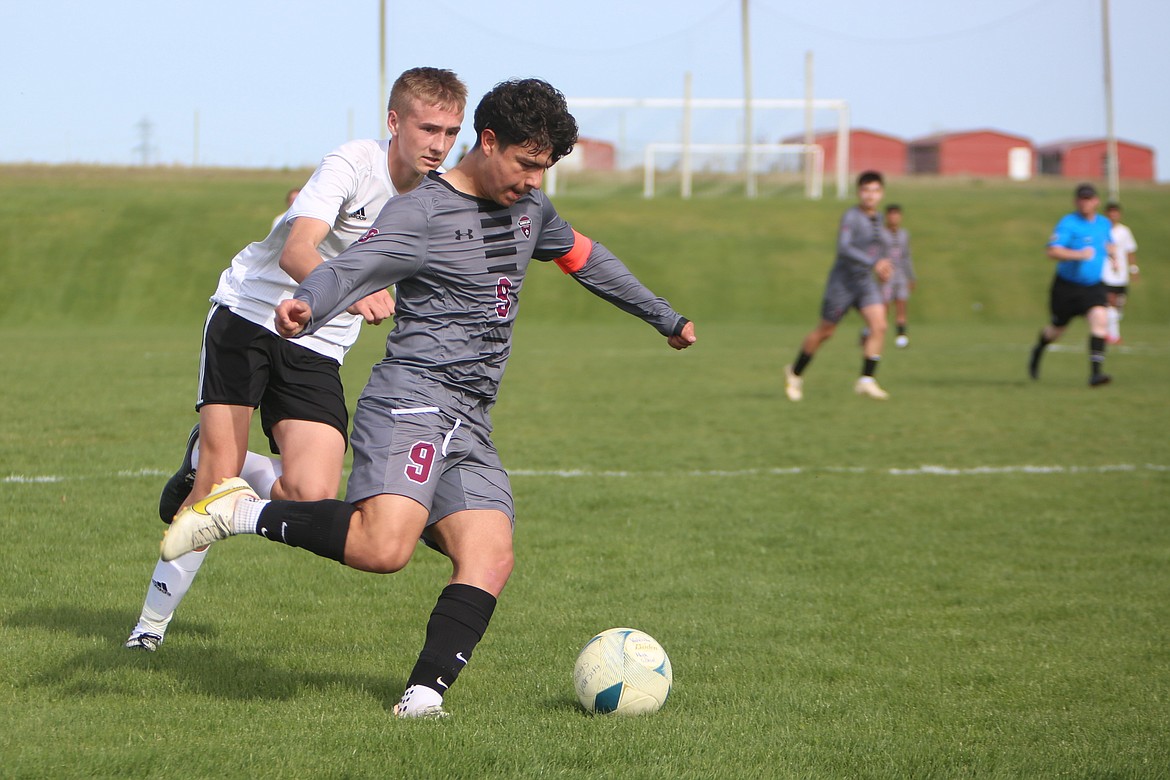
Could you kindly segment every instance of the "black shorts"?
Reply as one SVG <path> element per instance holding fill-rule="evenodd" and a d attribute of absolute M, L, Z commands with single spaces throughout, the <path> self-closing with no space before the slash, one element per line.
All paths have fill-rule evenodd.
<path fill-rule="evenodd" d="M 328 424 L 339 431 L 348 446 L 348 414 L 337 361 L 290 342 L 216 304 L 211 310 L 205 328 L 201 358 L 197 411 L 205 404 L 221 404 L 259 408 L 261 412 L 261 425 L 274 453 L 280 454 L 271 430 L 277 423 L 285 419 L 303 420 Z"/>
<path fill-rule="evenodd" d="M 1050 296 L 1051 324 L 1056 327 L 1065 327 L 1075 316 L 1083 316 L 1092 308 L 1097 306 L 1106 307 L 1106 287 L 1100 283 L 1093 285 L 1081 285 L 1070 282 L 1060 277 L 1055 277 L 1052 286 Z"/>
<path fill-rule="evenodd" d="M 1106 293 L 1121 296 L 1127 296 L 1128 286 L 1123 286 L 1105 285 L 1105 289 Z"/>

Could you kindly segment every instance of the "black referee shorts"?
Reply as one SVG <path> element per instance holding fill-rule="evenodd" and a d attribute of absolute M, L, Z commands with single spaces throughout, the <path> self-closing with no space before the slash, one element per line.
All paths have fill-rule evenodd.
<path fill-rule="evenodd" d="M 1105 286 L 1101 283 L 1086 286 L 1074 283 L 1057 276 L 1053 282 L 1050 294 L 1051 324 L 1056 327 L 1064 328 L 1075 316 L 1083 316 L 1094 306 L 1106 306 L 1107 299 Z"/>

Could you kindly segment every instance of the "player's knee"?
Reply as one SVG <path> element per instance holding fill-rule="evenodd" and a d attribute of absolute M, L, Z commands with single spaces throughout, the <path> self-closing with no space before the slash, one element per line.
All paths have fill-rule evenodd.
<path fill-rule="evenodd" d="M 396 540 L 379 545 L 374 549 L 364 552 L 363 568 L 371 572 L 389 574 L 402 570 L 409 562 L 416 546 L 414 543 L 404 544 Z"/>
<path fill-rule="evenodd" d="M 279 498 L 284 500 L 305 502 L 310 501 L 316 501 L 336 498 L 338 486 L 336 483 L 328 483 L 324 481 L 296 481 L 287 483 L 281 478 L 273 487 L 272 493 L 274 498 Z"/>

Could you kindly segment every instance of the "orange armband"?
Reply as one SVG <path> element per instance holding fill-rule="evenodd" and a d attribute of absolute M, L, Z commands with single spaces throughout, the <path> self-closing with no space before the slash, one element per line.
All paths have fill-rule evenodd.
<path fill-rule="evenodd" d="M 592 251 L 593 243 L 591 239 L 573 230 L 574 242 L 573 246 L 568 253 L 554 261 L 567 275 L 580 270 L 585 266 Z"/>

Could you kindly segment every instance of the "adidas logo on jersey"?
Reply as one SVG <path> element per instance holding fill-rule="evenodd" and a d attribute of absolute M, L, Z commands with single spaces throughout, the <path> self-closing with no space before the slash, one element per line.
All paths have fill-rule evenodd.
<path fill-rule="evenodd" d="M 355 219 L 360 221 L 364 221 L 367 219 L 365 209 L 366 208 L 362 207 L 357 210 L 348 214 L 349 218 Z"/>

